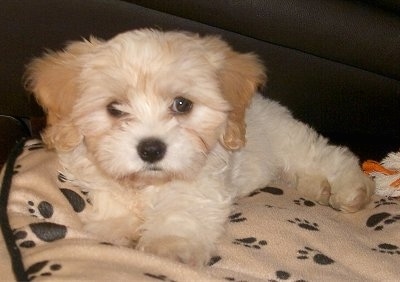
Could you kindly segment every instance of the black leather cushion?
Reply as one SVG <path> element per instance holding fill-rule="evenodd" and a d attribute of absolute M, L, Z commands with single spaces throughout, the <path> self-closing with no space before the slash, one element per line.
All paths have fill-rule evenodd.
<path fill-rule="evenodd" d="M 395 13 L 399 15 L 400 15 L 400 1 L 396 0 L 364 0 L 364 1 L 382 8 L 387 10 L 389 12 Z"/>
<path fill-rule="evenodd" d="M 400 80 L 400 18 L 394 14 L 377 8 L 361 1 L 337 0 L 310 0 L 306 1 L 294 0 L 276 0 L 228 1 L 223 0 L 201 1 L 174 0 L 172 5 L 170 1 L 158 0 L 131 0 L 131 2 L 165 12 L 194 20 L 278 45 L 299 50 L 303 52 L 370 71 Z"/>

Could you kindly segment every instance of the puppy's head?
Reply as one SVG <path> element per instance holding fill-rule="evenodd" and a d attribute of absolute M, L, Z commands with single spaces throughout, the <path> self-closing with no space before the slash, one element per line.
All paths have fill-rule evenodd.
<path fill-rule="evenodd" d="M 47 113 L 47 127 L 43 134 L 44 143 L 59 151 L 69 151 L 80 145 L 85 146 L 90 158 L 107 174 L 116 179 L 152 182 L 194 176 L 204 163 L 208 154 L 219 141 L 229 150 L 241 149 L 245 142 L 245 111 L 257 87 L 265 81 L 264 68 L 254 55 L 236 53 L 223 41 L 215 37 L 201 37 L 194 34 L 174 32 L 163 32 L 146 29 L 123 33 L 108 41 L 102 41 L 92 38 L 87 41 L 70 43 L 64 51 L 51 53 L 33 61 L 28 67 L 27 84 Z"/>

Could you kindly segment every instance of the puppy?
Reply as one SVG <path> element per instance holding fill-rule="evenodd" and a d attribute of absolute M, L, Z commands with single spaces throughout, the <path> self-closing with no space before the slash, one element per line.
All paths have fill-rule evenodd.
<path fill-rule="evenodd" d="M 235 53 L 223 40 L 213 36 L 202 37 L 196 34 L 142 29 L 120 34 L 108 41 L 93 39 L 70 43 L 64 51 L 49 53 L 31 62 L 27 71 L 27 85 L 47 113 L 47 127 L 42 135 L 45 144 L 56 151 L 68 179 L 88 191 L 93 207 L 93 213 L 82 218 L 86 230 L 102 239 L 117 244 L 134 246 L 138 249 L 174 259 L 192 265 L 204 265 L 212 254 L 234 200 L 264 186 L 281 181 L 297 189 L 306 197 L 344 212 L 355 212 L 366 205 L 374 191 L 374 184 L 359 168 L 357 158 L 345 148 L 332 146 L 308 126 L 294 119 L 286 108 L 256 93 L 257 89 L 266 79 L 264 68 L 255 55 Z"/>

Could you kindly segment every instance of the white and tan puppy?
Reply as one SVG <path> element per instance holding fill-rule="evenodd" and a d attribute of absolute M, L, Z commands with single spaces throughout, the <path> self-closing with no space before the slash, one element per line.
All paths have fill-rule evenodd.
<path fill-rule="evenodd" d="M 93 39 L 69 44 L 64 51 L 49 53 L 33 61 L 28 67 L 27 84 L 47 113 L 47 127 L 43 134 L 44 142 L 58 153 L 68 179 L 88 191 L 95 212 L 81 219 L 87 231 L 113 243 L 135 246 L 139 249 L 194 265 L 206 264 L 212 253 L 217 239 L 221 234 L 232 203 L 238 197 L 277 181 L 284 181 L 311 199 L 345 212 L 355 212 L 368 203 L 375 186 L 359 168 L 357 158 L 346 149 L 329 145 L 326 140 L 307 126 L 292 118 L 288 110 L 256 93 L 257 87 L 265 82 L 264 68 L 255 55 L 235 53 L 224 41 L 212 36 L 202 37 L 195 34 L 141 29 L 120 34 L 108 41 Z"/>

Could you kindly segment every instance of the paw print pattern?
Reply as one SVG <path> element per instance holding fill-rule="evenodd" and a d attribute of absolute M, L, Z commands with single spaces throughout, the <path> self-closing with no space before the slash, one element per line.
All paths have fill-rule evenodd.
<path fill-rule="evenodd" d="M 267 193 L 274 195 L 283 195 L 283 190 L 279 188 L 271 187 L 267 186 L 267 187 L 262 188 L 255 191 L 248 195 L 248 197 L 252 197 L 256 195 L 257 195 L 262 192 Z"/>
<path fill-rule="evenodd" d="M 376 248 L 372 248 L 373 251 L 375 251 L 386 254 L 395 255 L 400 255 L 400 247 L 397 246 L 392 244 L 386 243 L 381 243 L 383 244 L 379 244 Z"/>
<path fill-rule="evenodd" d="M 241 245 L 248 248 L 260 249 L 264 246 L 267 245 L 267 241 L 265 240 L 258 240 L 254 237 L 246 237 L 248 238 L 236 239 L 233 242 L 233 244 L 237 245 Z"/>
<path fill-rule="evenodd" d="M 91 204 L 90 200 L 88 197 L 88 192 L 84 191 L 80 191 L 83 196 L 83 197 L 78 193 L 70 189 L 66 188 L 60 188 L 60 190 L 64 195 L 74 210 L 74 211 L 78 213 L 82 212 L 85 208 L 86 207 L 86 203 Z M 64 183 L 68 181 L 68 179 L 63 173 L 59 172 L 57 178 L 60 183 Z"/>
<path fill-rule="evenodd" d="M 219 256 L 213 256 L 210 260 L 207 265 L 210 266 L 211 266 L 215 264 L 221 260 L 222 258 Z"/>
<path fill-rule="evenodd" d="M 22 248 L 32 248 L 36 246 L 36 243 L 32 240 L 28 240 L 30 239 L 25 240 L 28 236 L 28 234 L 26 231 L 22 230 L 18 231 L 14 231 L 14 240 L 17 242 L 21 240 L 23 240 L 21 243 L 17 243 L 18 246 Z"/>
<path fill-rule="evenodd" d="M 46 201 L 42 201 L 36 206 L 34 202 L 33 201 L 29 201 L 27 202 L 28 206 L 28 212 L 32 215 L 30 216 L 35 217 L 43 219 L 47 219 L 51 218 L 54 212 L 53 206 L 48 202 Z"/>
<path fill-rule="evenodd" d="M 75 212 L 78 213 L 82 212 L 85 208 L 86 204 L 85 201 L 79 194 L 72 190 L 64 188 L 60 188 L 60 190 L 68 201 Z"/>
<path fill-rule="evenodd" d="M 298 254 L 297 259 L 304 260 L 308 259 L 311 257 L 316 264 L 323 265 L 329 265 L 334 263 L 335 261 L 327 256 L 318 251 L 308 247 L 304 247 L 304 249 L 298 250 Z"/>
<path fill-rule="evenodd" d="M 63 225 L 58 224 L 49 222 L 41 222 L 37 223 L 33 223 L 29 225 L 31 231 L 35 234 L 37 238 L 45 242 L 51 242 L 65 238 L 67 234 L 67 227 Z"/>
<path fill-rule="evenodd" d="M 290 277 L 291 276 L 290 273 L 289 273 L 285 271 L 276 271 L 276 277 L 279 279 L 284 280 L 288 280 Z"/>
<path fill-rule="evenodd" d="M 391 197 L 386 197 L 388 198 L 383 198 L 374 202 L 375 206 L 375 208 L 377 208 L 381 206 L 394 205 L 398 205 L 398 203 L 394 201 L 395 200 Z"/>
<path fill-rule="evenodd" d="M 320 231 L 319 229 L 319 225 L 316 223 L 309 222 L 308 220 L 296 218 L 293 220 L 288 220 L 288 222 L 295 224 L 304 229 L 311 231 Z"/>
<path fill-rule="evenodd" d="M 62 269 L 62 265 L 57 263 L 52 263 L 50 264 L 48 260 L 44 261 L 41 261 L 34 264 L 29 267 L 26 271 L 29 281 L 31 281 L 38 277 L 48 277 L 53 275 L 53 273 L 58 271 Z"/>
<path fill-rule="evenodd" d="M 236 278 L 232 277 L 225 277 L 223 278 L 227 281 L 238 282 L 248 282 L 245 280 L 237 280 Z"/>
<path fill-rule="evenodd" d="M 383 213 L 378 213 L 373 215 L 369 217 L 366 223 L 366 226 L 370 228 L 374 228 L 375 231 L 379 231 L 383 230 L 384 226 L 386 226 L 394 223 L 398 221 L 400 221 L 400 214 L 396 215 L 392 215 L 392 214 L 385 212 L 381 212 Z"/>
<path fill-rule="evenodd" d="M 292 201 L 296 204 L 296 205 L 310 207 L 312 207 L 316 205 L 314 202 L 303 198 L 301 198 L 297 200 Z"/>
<path fill-rule="evenodd" d="M 59 182 L 64 183 L 68 180 L 67 178 L 63 173 L 59 172 L 57 178 Z"/>
<path fill-rule="evenodd" d="M 299 279 L 295 280 L 290 277 L 292 276 L 289 272 L 281 270 L 279 270 L 275 272 L 276 279 L 270 279 L 267 281 L 272 282 L 285 281 L 290 279 L 291 281 L 300 282 L 305 282 L 305 280 L 301 279 Z"/>
<path fill-rule="evenodd" d="M 20 170 L 21 166 L 22 165 L 18 164 L 14 166 L 13 175 L 17 174 L 18 172 L 19 174 L 19 168 Z"/>
<path fill-rule="evenodd" d="M 229 216 L 229 219 L 231 223 L 237 223 L 242 222 L 247 220 L 247 218 L 243 216 L 244 215 L 240 212 L 236 213 L 235 213 Z"/>
<path fill-rule="evenodd" d="M 152 278 L 156 280 L 168 282 L 176 282 L 175 280 L 169 279 L 166 275 L 160 274 L 154 274 L 148 273 L 144 273 L 145 276 Z"/>
<path fill-rule="evenodd" d="M 31 248 L 36 246 L 39 241 L 45 242 L 49 243 L 55 241 L 66 238 L 67 232 L 67 227 L 63 225 L 58 224 L 49 222 L 40 222 L 34 223 L 29 224 L 29 229 L 25 230 L 14 230 L 14 238 L 18 246 L 24 248 Z"/>

